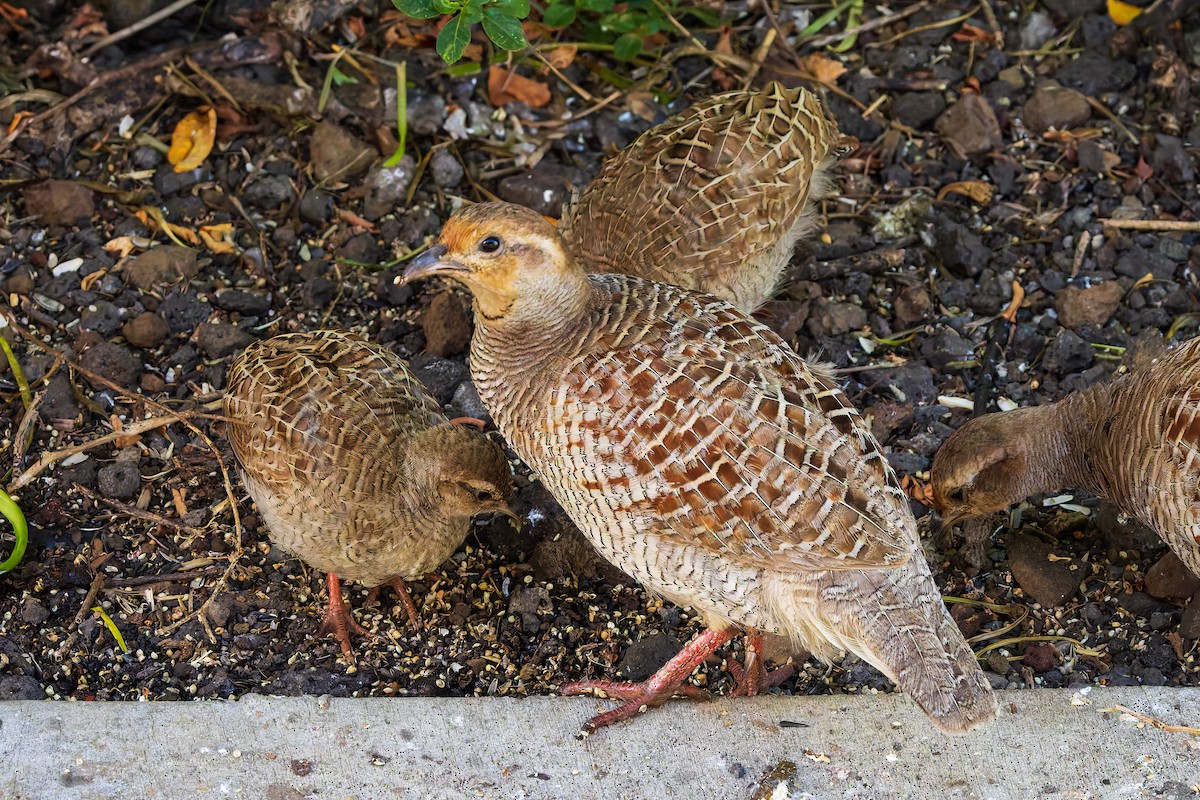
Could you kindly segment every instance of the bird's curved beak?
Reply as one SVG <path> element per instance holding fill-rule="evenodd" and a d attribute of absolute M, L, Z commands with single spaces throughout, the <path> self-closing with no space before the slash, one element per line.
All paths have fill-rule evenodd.
<path fill-rule="evenodd" d="M 438 275 L 451 275 L 468 272 L 468 268 L 446 257 L 447 249 L 444 245 L 436 243 L 413 259 L 403 273 L 394 280 L 397 285 L 404 285 L 415 279 Z"/>

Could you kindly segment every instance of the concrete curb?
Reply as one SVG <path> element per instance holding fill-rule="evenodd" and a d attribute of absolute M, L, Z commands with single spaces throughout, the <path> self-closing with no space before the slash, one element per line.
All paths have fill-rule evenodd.
<path fill-rule="evenodd" d="M 577 742 L 573 735 L 584 718 L 610 703 L 586 699 L 405 698 L 385 699 L 274 698 L 250 695 L 236 702 L 150 703 L 17 701 L 0 704 L 1 796 L 15 800 L 181 799 L 237 797 L 276 800 L 367 798 L 510 798 L 560 800 L 571 798 L 673 798 L 750 800 L 762 778 L 787 760 L 796 770 L 784 788 L 760 794 L 773 800 L 808 798 L 1022 798 L 1196 798 L 1200 785 L 1200 736 L 1162 731 L 1102 708 L 1119 704 L 1174 724 L 1200 724 L 1200 689 L 1098 688 L 1085 693 L 1038 690 L 1001 692 L 1002 716 L 981 732 L 962 737 L 943 736 L 902 696 L 767 697 L 696 704 L 676 701 L 635 721 Z"/>

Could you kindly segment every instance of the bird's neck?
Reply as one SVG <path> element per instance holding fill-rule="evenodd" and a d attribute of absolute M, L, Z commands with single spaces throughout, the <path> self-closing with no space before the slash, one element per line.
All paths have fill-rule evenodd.
<path fill-rule="evenodd" d="M 1108 489 L 1105 470 L 1097 457 L 1097 440 L 1111 396 L 1108 385 L 1099 385 L 1073 393 L 1057 403 L 1038 408 L 1019 433 L 1025 441 L 1029 479 L 1032 484 L 1029 494 L 1058 491 L 1067 488 L 1077 488 L 1099 495 L 1106 494 Z"/>

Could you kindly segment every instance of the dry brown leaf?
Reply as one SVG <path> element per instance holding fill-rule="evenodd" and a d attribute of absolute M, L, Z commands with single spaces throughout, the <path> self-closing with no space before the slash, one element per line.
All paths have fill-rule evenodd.
<path fill-rule="evenodd" d="M 1152 272 L 1148 272 L 1136 281 L 1130 290 L 1134 290 L 1139 289 L 1151 283 L 1155 280 L 1154 276 Z"/>
<path fill-rule="evenodd" d="M 233 241 L 234 226 L 231 222 L 199 227 L 199 236 L 204 245 L 213 253 L 222 254 L 237 254 L 237 249 Z"/>
<path fill-rule="evenodd" d="M 561 70 L 570 66 L 575 59 L 578 51 L 577 45 L 571 44 L 566 44 L 555 48 L 544 54 L 546 61 L 557 69 Z"/>
<path fill-rule="evenodd" d="M 835 86 L 837 81 L 847 70 L 843 64 L 820 53 L 814 52 L 802 60 L 802 67 L 811 77 L 816 82 L 830 86 Z"/>
<path fill-rule="evenodd" d="M 938 193 L 936 200 L 940 201 L 950 194 L 956 194 L 967 197 L 977 204 L 984 205 L 990 204 L 994 196 L 995 188 L 992 184 L 981 181 L 958 181 L 946 185 Z"/>
<path fill-rule="evenodd" d="M 339 218 L 353 226 L 373 233 L 377 233 L 379 229 L 375 224 L 353 212 L 345 209 L 338 209 L 336 213 Z"/>
<path fill-rule="evenodd" d="M 152 206 L 143 206 L 135 211 L 135 215 L 147 228 L 157 228 L 178 245 L 186 247 L 188 243 L 195 245 L 200 244 L 199 236 L 193 231 L 185 227 L 173 224 L 166 220 L 161 210 Z"/>
<path fill-rule="evenodd" d="M 185 172 L 199 167 L 211 152 L 215 138 L 217 121 L 216 111 L 211 107 L 204 107 L 188 114 L 179 122 L 173 132 L 171 145 L 167 155 L 168 162 L 173 165 L 176 172 Z"/>
<path fill-rule="evenodd" d="M 959 41 L 991 44 L 995 42 L 995 34 L 978 27 L 969 23 L 964 23 L 960 29 L 951 36 L 952 39 Z"/>
<path fill-rule="evenodd" d="M 1016 324 L 1017 320 L 1017 313 L 1027 294 L 1020 283 L 1015 280 L 1011 282 L 1012 294 L 1012 298 L 1008 306 L 1000 316 L 1011 324 Z"/>
<path fill-rule="evenodd" d="M 626 104 L 630 112 L 648 122 L 656 121 L 659 107 L 655 104 L 653 94 L 646 91 L 635 91 L 627 94 L 625 98 Z"/>
<path fill-rule="evenodd" d="M 1143 157 L 1139 156 L 1139 160 L 1135 170 L 1135 174 L 1144 180 L 1147 180 L 1154 175 L 1154 169 L 1145 161 Z"/>
<path fill-rule="evenodd" d="M 119 258 L 124 258 L 130 255 L 139 246 L 134 243 L 134 237 L 130 236 L 122 236 L 111 239 L 103 245 L 103 249 L 108 252 L 114 254 Z"/>
<path fill-rule="evenodd" d="M 549 87 L 543 82 L 525 77 L 498 65 L 492 65 L 489 70 L 488 79 L 488 93 L 490 102 L 495 108 L 514 101 L 523 102 L 531 108 L 539 108 L 548 104 L 551 98 Z"/>

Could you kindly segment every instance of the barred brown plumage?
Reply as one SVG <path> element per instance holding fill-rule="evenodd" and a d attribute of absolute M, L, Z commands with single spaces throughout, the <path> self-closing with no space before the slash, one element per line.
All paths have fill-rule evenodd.
<path fill-rule="evenodd" d="M 560 229 L 568 248 L 590 272 L 627 274 L 715 294 L 751 314 L 777 291 L 797 240 L 814 228 L 814 205 L 832 186 L 827 170 L 853 140 L 842 136 L 816 95 L 802 88 L 788 89 L 774 81 L 763 88 L 728 93 L 705 99 L 641 135 L 633 144 L 608 160 L 595 180 L 565 209 Z"/>
<path fill-rule="evenodd" d="M 1150 364 L 1068 396 L 1057 403 L 987 415 L 971 420 L 949 437 L 935 456 L 930 481 L 945 526 L 998 512 L 1031 495 L 1073 487 L 1100 495 L 1129 515 L 1156 529 L 1170 548 L 1191 571 L 1200 576 L 1200 341 L 1198 337 L 1170 350 Z M 981 561 L 988 528 L 978 528 L 965 544 L 964 551 L 977 564 Z"/>
<path fill-rule="evenodd" d="M 908 501 L 867 427 L 827 374 L 804 363 L 774 334 L 721 299 L 624 275 L 586 275 L 567 253 L 555 228 L 531 211 L 499 202 L 466 208 L 448 221 L 437 244 L 411 264 L 404 276 L 446 275 L 464 283 L 473 292 L 476 323 L 470 363 L 481 397 L 507 439 L 602 554 L 657 593 L 699 612 L 710 629 L 645 684 L 590 682 L 566 690 L 600 689 L 626 704 L 589 722 L 591 730 L 665 701 L 682 683 L 699 661 L 743 629 L 755 648 L 763 632 L 783 636 L 823 659 L 846 649 L 866 659 L 897 681 L 942 729 L 961 733 L 995 714 L 995 701 L 969 647 L 948 615 L 922 556 Z M 740 690 L 750 694 L 770 682 L 751 658 Z"/>
<path fill-rule="evenodd" d="M 465 538 L 474 515 L 497 512 L 512 515 L 505 501 L 512 490 L 511 473 L 502 448 L 479 433 L 451 423 L 401 358 L 384 347 L 347 332 L 326 330 L 282 335 L 252 344 L 230 366 L 224 404 L 229 421 L 229 436 L 246 487 L 269 530 L 272 541 L 328 575 L 330 603 L 322 630 L 333 629 L 348 661 L 352 653 L 349 631 L 364 632 L 350 617 L 341 599 L 339 577 L 374 587 L 388 583 L 396 588 L 415 626 L 417 611 L 403 584 L 441 565 Z"/>

